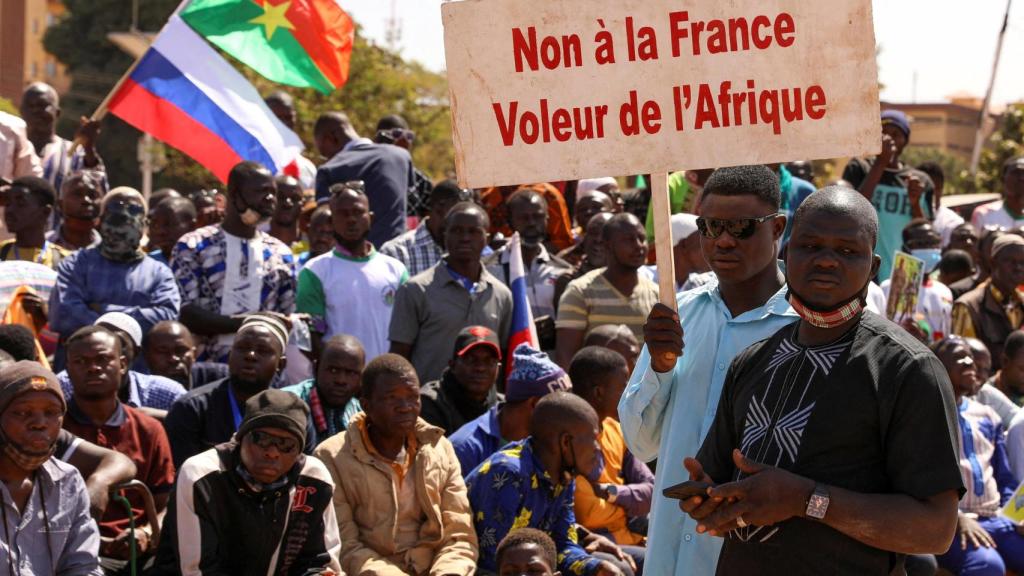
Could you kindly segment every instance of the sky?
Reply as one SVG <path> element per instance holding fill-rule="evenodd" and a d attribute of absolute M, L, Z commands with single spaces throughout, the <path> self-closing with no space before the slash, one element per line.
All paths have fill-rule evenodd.
<path fill-rule="evenodd" d="M 880 98 L 890 102 L 945 102 L 950 95 L 967 92 L 980 98 L 984 95 L 990 77 L 997 36 L 1006 7 L 1006 0 L 873 0 L 876 43 L 882 48 L 878 61 L 881 82 L 885 85 Z M 437 72 L 445 68 L 443 32 L 440 15 L 441 0 L 343 0 L 342 5 L 363 28 L 365 35 L 379 44 L 385 44 L 385 32 L 393 7 L 401 28 L 400 48 L 404 57 L 419 61 Z M 1024 74 L 1020 73 L 1024 59 L 1024 1 L 1018 0 L 1011 13 L 993 98 L 993 107 L 1024 100 Z"/>

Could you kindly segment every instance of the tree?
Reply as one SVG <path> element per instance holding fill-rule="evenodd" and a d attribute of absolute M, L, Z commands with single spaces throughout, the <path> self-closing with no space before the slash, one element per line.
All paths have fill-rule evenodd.
<path fill-rule="evenodd" d="M 968 182 L 967 162 L 963 159 L 933 147 L 916 146 L 912 144 L 905 149 L 900 158 L 903 163 L 915 167 L 925 162 L 935 162 L 942 168 L 945 176 L 944 194 L 949 195 L 963 193 L 970 190 L 971 186 Z"/>
<path fill-rule="evenodd" d="M 358 131 L 364 136 L 373 137 L 377 120 L 386 114 L 401 113 L 416 133 L 413 154 L 415 165 L 432 177 L 441 178 L 452 172 L 454 167 L 446 78 L 363 39 L 358 28 L 352 57 L 348 84 L 328 96 L 312 90 L 284 87 L 266 80 L 230 57 L 224 56 L 263 93 L 283 88 L 295 98 L 298 118 L 297 132 L 306 144 L 310 158 L 320 160 L 312 149 L 312 127 L 318 115 L 323 111 L 342 110 L 349 114 Z M 62 100 L 63 113 L 60 134 L 70 137 L 79 116 L 91 113 L 131 63 L 131 59 L 105 39 L 108 32 L 129 29 L 129 0 L 64 0 L 70 15 L 46 32 L 45 45 L 68 69 L 73 79 L 72 89 Z M 100 147 L 112 184 L 140 182 L 136 148 L 140 132 L 109 114 L 104 124 Z M 210 173 L 178 151 L 168 150 L 166 168 L 154 178 L 155 187 L 169 186 L 188 191 L 202 187 L 223 186 Z M 179 0 L 150 0 L 140 5 L 140 27 L 145 30 L 159 30 Z"/>
<path fill-rule="evenodd" d="M 983 192 L 1002 192 L 1002 166 L 1005 161 L 1012 157 L 1024 154 L 1024 102 L 1018 102 L 1007 107 L 999 120 L 999 125 L 988 141 L 981 155 L 978 172 L 973 181 L 974 191 Z"/>

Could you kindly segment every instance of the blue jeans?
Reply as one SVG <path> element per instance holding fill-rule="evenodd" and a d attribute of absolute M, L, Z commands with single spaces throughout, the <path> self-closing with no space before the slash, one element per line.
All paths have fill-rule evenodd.
<path fill-rule="evenodd" d="M 956 536 L 949 550 L 938 558 L 939 565 L 959 576 L 1003 576 L 1007 569 L 1017 572 L 1024 572 L 1024 536 L 1018 534 L 1012 521 L 999 516 L 978 519 L 981 525 L 992 537 L 996 544 L 996 548 L 975 547 L 969 544 L 966 550 L 962 550 L 959 536 Z"/>

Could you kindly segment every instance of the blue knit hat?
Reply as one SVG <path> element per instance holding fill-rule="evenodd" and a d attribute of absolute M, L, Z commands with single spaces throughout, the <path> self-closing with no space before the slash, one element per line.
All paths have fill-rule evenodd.
<path fill-rule="evenodd" d="M 910 139 L 911 131 L 909 121 L 905 113 L 901 111 L 893 109 L 886 110 L 881 113 L 881 123 L 883 127 L 888 124 L 892 124 L 903 132 L 908 140 Z"/>
<path fill-rule="evenodd" d="M 506 399 L 511 402 L 516 402 L 535 397 L 542 397 L 551 392 L 561 390 L 566 391 L 571 389 L 571 383 L 566 372 L 549 358 L 547 354 L 524 343 L 519 345 L 513 352 L 513 367 L 506 383 Z"/>

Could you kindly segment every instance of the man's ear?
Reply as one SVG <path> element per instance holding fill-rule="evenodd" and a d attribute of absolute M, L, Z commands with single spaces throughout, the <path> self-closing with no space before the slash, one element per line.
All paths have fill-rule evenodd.
<path fill-rule="evenodd" d="M 287 365 L 287 361 L 286 354 L 282 353 L 278 363 L 277 371 L 280 372 L 284 371 Z"/>
<path fill-rule="evenodd" d="M 872 259 L 871 278 L 877 277 L 881 263 L 881 259 L 879 255 L 873 253 Z"/>
<path fill-rule="evenodd" d="M 788 217 L 780 214 L 777 218 L 773 219 L 773 238 L 777 240 L 781 239 L 785 230 Z"/>

